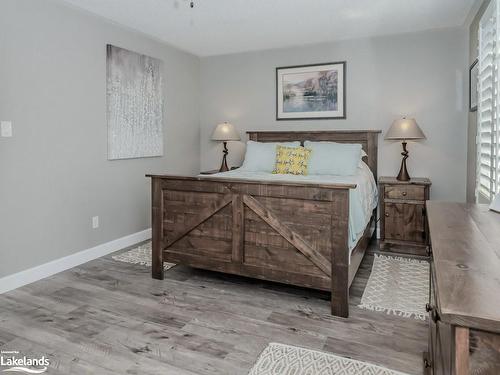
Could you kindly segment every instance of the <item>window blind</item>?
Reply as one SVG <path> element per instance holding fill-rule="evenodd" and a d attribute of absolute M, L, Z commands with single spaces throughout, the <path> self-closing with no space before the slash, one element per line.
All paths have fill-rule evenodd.
<path fill-rule="evenodd" d="M 479 22 L 479 34 L 478 53 L 479 57 L 478 90 L 477 137 L 477 162 L 476 197 L 478 201 L 490 201 L 498 191 L 499 187 L 498 172 L 499 158 L 498 147 L 500 114 L 499 81 L 498 76 L 500 60 L 499 55 L 500 39 L 499 20 L 498 13 L 500 0 L 493 0 Z"/>

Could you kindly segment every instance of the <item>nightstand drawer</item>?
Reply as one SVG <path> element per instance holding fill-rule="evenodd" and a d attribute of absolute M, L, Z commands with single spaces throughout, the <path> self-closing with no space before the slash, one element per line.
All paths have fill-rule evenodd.
<path fill-rule="evenodd" d="M 419 185 L 385 185 L 385 198 L 392 199 L 410 200 L 414 200 L 425 201 L 425 186 Z"/>

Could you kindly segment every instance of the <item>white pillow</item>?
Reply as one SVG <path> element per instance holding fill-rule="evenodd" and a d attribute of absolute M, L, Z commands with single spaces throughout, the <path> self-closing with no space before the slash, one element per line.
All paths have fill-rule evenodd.
<path fill-rule="evenodd" d="M 276 156 L 276 149 L 277 145 L 292 147 L 296 147 L 300 146 L 300 141 L 290 142 L 282 142 L 278 143 L 272 142 L 263 142 L 247 141 L 247 144 L 245 158 L 243 164 L 239 169 L 242 170 L 256 172 L 272 172 L 275 166 Z"/>
<path fill-rule="evenodd" d="M 308 163 L 308 174 L 325 175 L 337 175 L 346 176 L 355 175 L 362 157 L 362 148 L 361 144 L 356 144 L 329 142 L 316 142 L 306 141 L 303 146 L 312 150 L 311 156 Z"/>

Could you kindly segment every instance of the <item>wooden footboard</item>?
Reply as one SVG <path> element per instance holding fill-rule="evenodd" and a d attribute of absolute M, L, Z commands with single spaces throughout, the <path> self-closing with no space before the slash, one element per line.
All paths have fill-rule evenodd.
<path fill-rule="evenodd" d="M 205 269 L 330 291 L 332 315 L 348 317 L 349 263 L 348 236 L 349 190 L 356 185 L 326 185 L 260 182 L 229 179 L 164 176 L 151 176 L 152 180 L 153 220 L 153 259 L 152 276 L 157 279 L 163 279 L 163 261 Z"/>

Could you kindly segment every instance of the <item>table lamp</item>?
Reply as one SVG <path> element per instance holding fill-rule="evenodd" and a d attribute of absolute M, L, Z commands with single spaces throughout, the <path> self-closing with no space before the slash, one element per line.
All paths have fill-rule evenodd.
<path fill-rule="evenodd" d="M 228 153 L 227 144 L 228 141 L 238 141 L 241 139 L 238 133 L 233 125 L 227 122 L 223 122 L 225 123 L 218 124 L 215 128 L 212 134 L 212 141 L 223 141 L 223 156 L 221 166 L 218 172 L 224 172 L 229 170 L 227 163 L 227 157 Z"/>
<path fill-rule="evenodd" d="M 423 132 L 420 128 L 414 118 L 408 119 L 405 117 L 394 121 L 386 134 L 385 139 L 388 140 L 402 140 L 403 151 L 401 154 L 403 157 L 400 170 L 396 180 L 403 181 L 409 181 L 410 177 L 407 170 L 406 161 L 409 156 L 407 149 L 407 140 L 418 140 L 426 138 Z"/>

